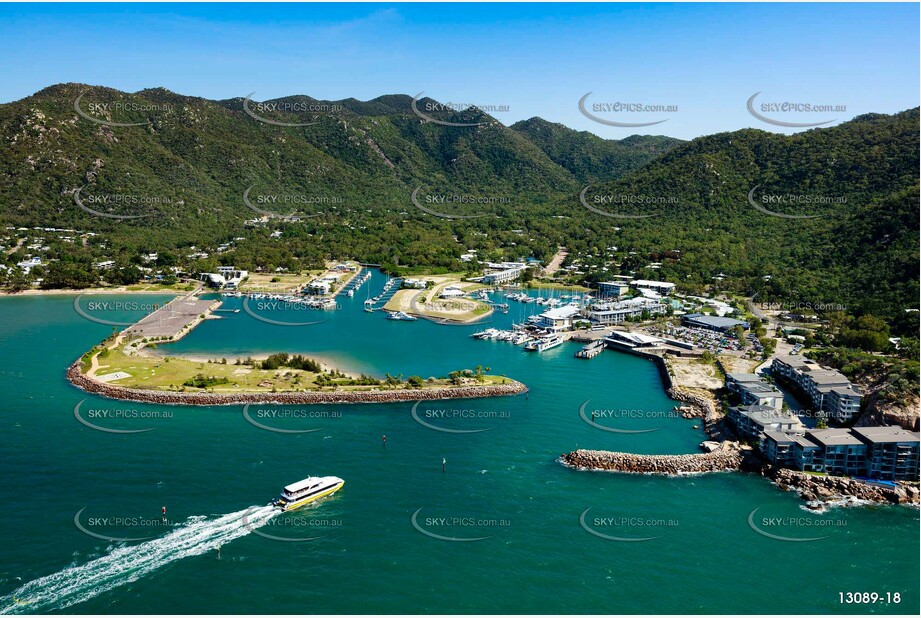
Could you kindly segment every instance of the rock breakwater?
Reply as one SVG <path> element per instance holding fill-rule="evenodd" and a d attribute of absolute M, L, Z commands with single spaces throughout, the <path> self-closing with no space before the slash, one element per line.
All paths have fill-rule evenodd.
<path fill-rule="evenodd" d="M 750 450 L 735 442 L 723 442 L 718 449 L 708 453 L 677 455 L 643 455 L 629 453 L 581 449 L 561 455 L 561 460 L 565 465 L 581 468 L 631 473 L 674 475 L 693 474 L 739 470 L 749 457 Z"/>

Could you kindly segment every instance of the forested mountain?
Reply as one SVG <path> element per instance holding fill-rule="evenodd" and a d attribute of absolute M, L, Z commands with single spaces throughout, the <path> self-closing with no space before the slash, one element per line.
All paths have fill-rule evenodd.
<path fill-rule="evenodd" d="M 691 288 L 713 284 L 792 303 L 839 303 L 852 313 L 870 311 L 894 321 L 918 303 L 918 109 L 894 115 L 865 115 L 840 125 L 787 136 L 751 129 L 702 137 L 688 142 L 655 135 L 606 140 L 536 118 L 506 127 L 478 109 L 451 111 L 432 101 L 392 94 L 369 101 L 322 101 L 299 96 L 258 103 L 241 98 L 214 102 L 155 89 L 129 94 L 106 88 L 62 83 L 0 108 L 0 225 L 41 226 L 97 232 L 84 246 L 53 243 L 46 257 L 78 263 L 104 258 L 130 264 L 143 251 L 170 254 L 186 267 L 210 268 L 217 260 L 246 268 L 303 267 L 332 257 L 350 257 L 394 267 L 461 270 L 460 254 L 474 248 L 483 258 L 551 257 L 559 245 L 567 246 L 588 281 L 622 272 L 682 282 Z M 242 198 L 249 188 L 251 206 L 283 215 L 295 212 L 307 219 L 244 224 L 260 216 Z M 422 210 L 410 198 L 416 188 L 421 196 L 470 195 L 486 203 L 422 201 Z M 11 265 L 31 254 L 27 247 L 7 248 L 3 259 Z M 193 246 L 212 254 L 200 263 L 187 263 Z M 256 197 L 299 197 L 287 202 L 258 201 Z M 210 249 L 227 242 L 232 249 L 219 255 Z M 102 201 L 113 196 L 128 196 L 119 203 Z M 442 218 L 430 212 L 477 218 Z M 99 124 L 83 116 L 127 125 Z"/>
<path fill-rule="evenodd" d="M 541 148 L 549 158 L 568 171 L 581 182 L 592 182 L 620 177 L 644 165 L 656 157 L 669 151 L 684 141 L 666 136 L 650 136 L 634 135 L 622 140 L 607 140 L 585 131 L 576 131 L 558 123 L 552 123 L 536 117 L 510 125 L 511 129 L 520 133 Z"/>

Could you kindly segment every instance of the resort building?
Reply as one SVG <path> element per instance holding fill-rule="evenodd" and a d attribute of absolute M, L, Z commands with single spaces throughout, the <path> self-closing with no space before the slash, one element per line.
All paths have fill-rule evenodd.
<path fill-rule="evenodd" d="M 427 287 L 427 283 L 424 279 L 407 278 L 402 281 L 402 288 L 419 289 L 424 289 Z"/>
<path fill-rule="evenodd" d="M 782 409 L 783 403 L 783 394 L 779 389 L 764 381 L 758 374 L 744 373 L 731 373 L 726 375 L 726 388 L 740 397 L 743 405 L 757 404 L 774 408 L 778 410 Z"/>
<path fill-rule="evenodd" d="M 236 289 L 243 280 L 248 277 L 248 271 L 246 270 L 238 269 L 232 266 L 219 266 L 217 269 L 219 274 L 225 279 L 224 287 L 232 289 Z"/>
<path fill-rule="evenodd" d="M 512 281 L 520 277 L 522 273 L 526 268 L 526 265 L 522 263 L 510 263 L 514 266 L 486 273 L 482 278 L 482 282 L 487 285 L 496 285 Z"/>
<path fill-rule="evenodd" d="M 852 429 L 853 434 L 867 445 L 866 458 L 867 476 L 876 479 L 899 480 L 919 480 L 919 432 L 912 432 L 899 427 L 863 427 Z"/>
<path fill-rule="evenodd" d="M 837 370 L 828 369 L 809 359 L 794 355 L 795 356 L 777 357 L 772 362 L 772 374 L 792 383 L 808 398 L 816 409 L 824 412 L 830 417 L 842 423 L 852 419 L 860 410 L 861 395 L 846 377 Z"/>
<path fill-rule="evenodd" d="M 464 296 L 464 291 L 457 287 L 453 286 L 447 286 L 439 293 L 439 297 L 443 299 L 448 299 L 459 298 Z"/>
<path fill-rule="evenodd" d="M 737 430 L 741 437 L 750 440 L 760 440 L 760 435 L 767 431 L 794 433 L 803 433 L 806 428 L 798 418 L 788 412 L 771 407 L 757 404 L 752 404 L 747 406 L 737 406 L 730 408 L 727 418 Z"/>
<path fill-rule="evenodd" d="M 615 302 L 598 302 L 594 303 L 583 311 L 583 316 L 600 325 L 607 325 L 620 323 L 629 318 L 640 317 L 645 312 L 651 315 L 664 313 L 668 307 L 664 304 L 649 298 L 639 297 Z"/>
<path fill-rule="evenodd" d="M 845 476 L 865 476 L 879 480 L 917 480 L 919 476 L 919 433 L 906 430 L 899 427 L 865 427 L 849 429 L 841 428 L 806 431 L 805 435 L 781 431 L 765 431 L 761 441 L 761 450 L 768 461 L 775 465 L 799 470 Z"/>
<path fill-rule="evenodd" d="M 560 332 L 567 331 L 572 329 L 574 320 L 580 313 L 580 308 L 575 305 L 566 305 L 550 309 L 540 314 L 536 326 L 542 329 L 553 332 Z"/>
<path fill-rule="evenodd" d="M 681 322 L 684 326 L 700 328 L 726 333 L 734 329 L 735 327 L 740 326 L 744 329 L 748 329 L 749 325 L 747 322 L 731 318 L 709 315 L 698 313 L 690 313 L 681 316 Z"/>
<path fill-rule="evenodd" d="M 317 295 L 326 295 L 330 293 L 330 282 L 324 279 L 315 279 L 306 285 L 306 292 Z"/>
<path fill-rule="evenodd" d="M 853 476 L 866 474 L 866 467 L 867 445 L 848 429 L 837 428 L 835 429 L 813 430 L 806 433 L 808 438 L 819 446 L 819 452 L 817 458 L 822 464 L 824 472 L 833 475 Z"/>
<path fill-rule="evenodd" d="M 618 298 L 625 295 L 630 289 L 629 283 L 625 281 L 610 281 L 606 282 L 598 282 L 598 298 L 603 300 L 606 299 Z"/>
<path fill-rule="evenodd" d="M 675 285 L 674 283 L 660 281 L 644 280 L 633 280 L 631 283 L 632 286 L 640 290 L 645 289 L 651 290 L 663 295 L 669 295 L 674 291 Z"/>

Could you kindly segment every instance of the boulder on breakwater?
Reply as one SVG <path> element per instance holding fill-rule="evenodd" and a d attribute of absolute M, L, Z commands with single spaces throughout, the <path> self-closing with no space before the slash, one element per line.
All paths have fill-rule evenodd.
<path fill-rule="evenodd" d="M 233 393 L 183 392 L 130 388 L 104 383 L 87 376 L 81 371 L 80 360 L 67 369 L 67 379 L 75 386 L 87 392 L 114 399 L 148 403 L 174 405 L 227 405 L 251 403 L 256 404 L 329 404 L 352 403 L 383 403 L 428 400 L 479 398 L 516 395 L 526 391 L 527 387 L 522 383 L 512 380 L 505 384 L 414 389 L 339 391 L 242 392 Z"/>
<path fill-rule="evenodd" d="M 741 469 L 751 450 L 735 442 L 723 442 L 719 449 L 706 453 L 678 455 L 643 455 L 629 453 L 581 449 L 561 455 L 562 462 L 567 465 L 580 468 L 631 473 L 674 475 L 728 471 Z"/>

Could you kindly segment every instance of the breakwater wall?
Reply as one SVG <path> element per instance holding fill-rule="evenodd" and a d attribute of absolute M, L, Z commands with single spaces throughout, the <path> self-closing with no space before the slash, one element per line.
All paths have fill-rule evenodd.
<path fill-rule="evenodd" d="M 98 381 L 85 375 L 81 370 L 79 360 L 67 369 L 67 379 L 75 386 L 87 392 L 114 399 L 147 403 L 174 405 L 229 405 L 250 403 L 309 404 L 387 403 L 426 400 L 466 399 L 516 395 L 527 391 L 527 386 L 511 379 L 507 384 L 413 389 L 346 391 L 325 391 L 220 393 L 167 391 L 121 387 Z"/>
<path fill-rule="evenodd" d="M 751 455 L 751 451 L 734 442 L 723 442 L 718 449 L 708 453 L 673 455 L 642 455 L 629 453 L 581 449 L 561 455 L 561 461 L 566 465 L 583 469 L 602 470 L 629 473 L 677 475 L 740 470 L 747 464 Z"/>

